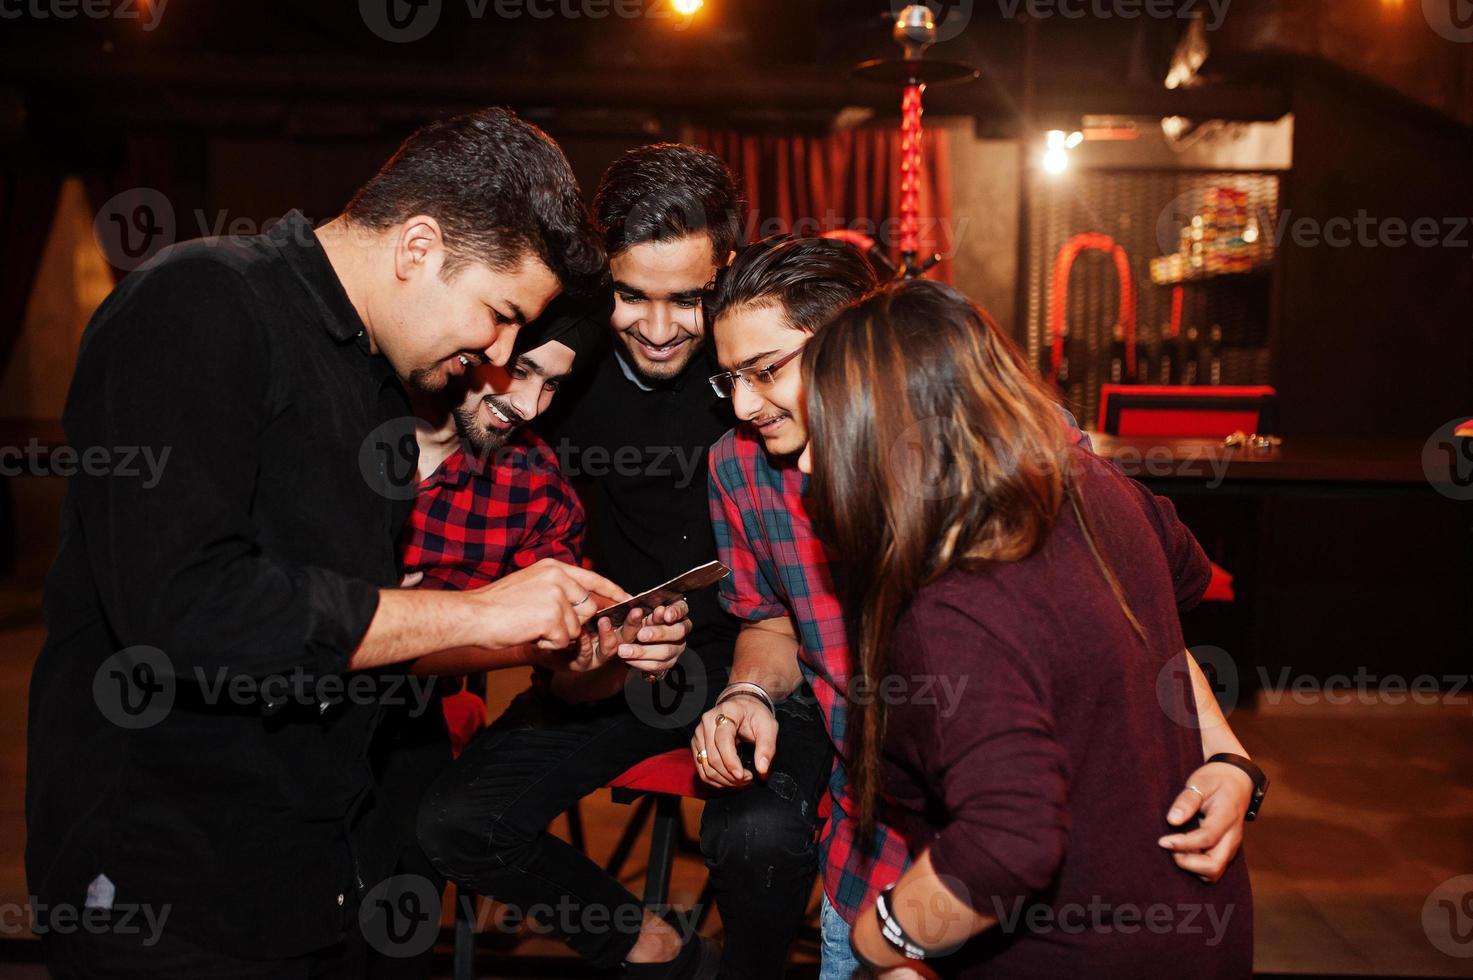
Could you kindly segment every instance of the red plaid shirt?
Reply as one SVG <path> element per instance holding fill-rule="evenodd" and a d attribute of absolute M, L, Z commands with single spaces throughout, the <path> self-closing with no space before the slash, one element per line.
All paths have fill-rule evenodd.
<path fill-rule="evenodd" d="M 764 450 L 761 440 L 745 426 L 737 426 L 714 445 L 710 453 L 710 506 L 720 559 L 732 572 L 718 585 L 721 604 L 730 613 L 747 622 L 791 615 L 800 644 L 800 669 L 817 697 L 837 753 L 829 787 L 833 808 L 820 847 L 825 894 L 849 923 L 885 887 L 895 881 L 909 863 L 908 845 L 897 830 L 878 823 L 868 847 L 860 847 L 856 803 L 849 791 L 845 765 L 849 655 L 842 611 L 822 545 L 813 534 L 803 498 L 807 478 L 790 462 L 776 465 Z"/>
<path fill-rule="evenodd" d="M 525 428 L 488 459 L 477 459 L 458 448 L 428 477 L 421 482 L 413 510 L 402 532 L 401 543 L 404 572 L 424 572 L 422 587 L 463 590 L 485 585 L 548 556 L 572 564 L 581 564 L 585 529 L 584 513 L 578 497 L 561 472 L 551 448 Z"/>

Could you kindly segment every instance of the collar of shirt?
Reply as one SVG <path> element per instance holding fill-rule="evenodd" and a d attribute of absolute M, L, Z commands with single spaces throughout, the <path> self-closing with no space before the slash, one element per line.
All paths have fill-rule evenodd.
<path fill-rule="evenodd" d="M 654 387 L 644 382 L 628 363 L 622 351 L 615 347 L 614 356 L 624 377 L 641 390 L 648 392 L 655 391 Z"/>
<path fill-rule="evenodd" d="M 474 465 L 463 444 L 451 452 L 432 473 L 421 481 L 419 490 L 423 491 L 439 486 L 463 487 L 474 474 L 490 478 L 491 467 Z"/>
<path fill-rule="evenodd" d="M 341 342 L 358 341 L 358 345 L 365 353 L 369 352 L 366 328 L 320 242 L 310 222 L 295 208 L 282 218 L 267 235 L 268 240 L 277 246 L 286 263 L 307 286 L 322 326 L 336 340 Z"/>
<path fill-rule="evenodd" d="M 619 368 L 624 377 L 642 391 L 649 392 L 664 390 L 683 391 L 690 380 L 699 374 L 703 380 L 710 375 L 711 365 L 705 340 L 701 341 L 701 347 L 692 356 L 680 373 L 666 383 L 651 385 L 640 376 L 629 363 L 622 348 L 622 343 L 616 340 L 613 345 L 613 353 Z"/>

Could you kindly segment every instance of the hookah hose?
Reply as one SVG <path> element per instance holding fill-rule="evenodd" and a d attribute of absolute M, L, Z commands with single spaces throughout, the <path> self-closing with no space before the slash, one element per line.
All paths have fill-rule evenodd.
<path fill-rule="evenodd" d="M 1048 327 L 1051 346 L 1050 365 L 1050 380 L 1056 381 L 1063 367 L 1068 286 L 1074 262 L 1081 252 L 1089 250 L 1108 252 L 1113 256 L 1119 284 L 1119 306 L 1116 325 L 1123 328 L 1127 374 L 1135 377 L 1137 370 L 1136 343 L 1137 317 L 1136 296 L 1128 258 L 1123 248 L 1107 235 L 1096 233 L 1087 233 L 1074 236 L 1060 250 L 1056 257 L 1051 275 Z"/>

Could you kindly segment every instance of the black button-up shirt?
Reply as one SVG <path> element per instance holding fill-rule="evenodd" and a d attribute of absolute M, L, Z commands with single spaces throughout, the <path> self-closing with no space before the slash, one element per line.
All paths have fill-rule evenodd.
<path fill-rule="evenodd" d="M 586 382 L 564 387 L 541 427 L 568 475 L 580 487 L 593 486 L 592 500 L 584 500 L 590 511 L 591 545 L 600 570 L 627 590 L 636 593 L 717 558 L 707 496 L 709 447 L 735 424 L 729 403 L 718 398 L 706 380 L 716 371 L 706 349 L 694 355 L 684 371 L 670 382 L 646 387 L 635 380 L 614 350 L 604 349 Z M 688 595 L 693 631 L 687 643 L 709 669 L 730 666 L 738 623 L 719 607 L 714 586 Z"/>
<path fill-rule="evenodd" d="M 69 443 L 83 457 L 92 446 L 106 449 L 111 463 L 69 478 L 60 547 L 44 596 L 48 633 L 31 684 L 27 797 L 29 885 L 43 906 L 82 908 L 89 882 L 105 874 L 119 904 L 170 906 L 166 927 L 220 949 L 258 958 L 293 955 L 337 942 L 352 923 L 361 894 L 388 874 L 394 858 L 378 840 L 369 748 L 392 676 L 343 673 L 377 608 L 378 588 L 397 582 L 395 540 L 413 496 L 396 491 L 384 461 L 414 470 L 412 434 L 404 456 L 408 402 L 387 361 L 369 351 L 360 319 L 306 220 L 295 211 L 266 236 L 186 244 L 125 279 L 98 310 L 84 337 L 63 420 Z M 156 485 L 138 462 L 141 446 L 165 458 Z"/>

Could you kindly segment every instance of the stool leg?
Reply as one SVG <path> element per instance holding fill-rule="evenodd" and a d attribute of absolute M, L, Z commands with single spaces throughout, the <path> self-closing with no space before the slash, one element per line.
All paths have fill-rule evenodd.
<path fill-rule="evenodd" d="M 644 897 L 645 907 L 653 911 L 662 911 L 668 903 L 669 886 L 680 823 L 680 797 L 666 794 L 656 794 L 656 811 L 653 823 Z"/>
<path fill-rule="evenodd" d="M 476 896 L 471 893 L 457 890 L 455 906 L 454 941 L 452 972 L 452 980 L 474 980 L 475 972 L 475 918 Z"/>
<path fill-rule="evenodd" d="M 619 840 L 605 867 L 606 872 L 613 877 L 618 878 L 628 857 L 642 830 L 654 804 L 654 796 L 646 794 L 640 800 L 634 812 L 629 819 Z"/>
<path fill-rule="evenodd" d="M 569 809 L 566 814 L 568 822 L 570 843 L 574 848 L 586 854 L 587 850 L 582 821 L 580 803 L 576 802 Z"/>

